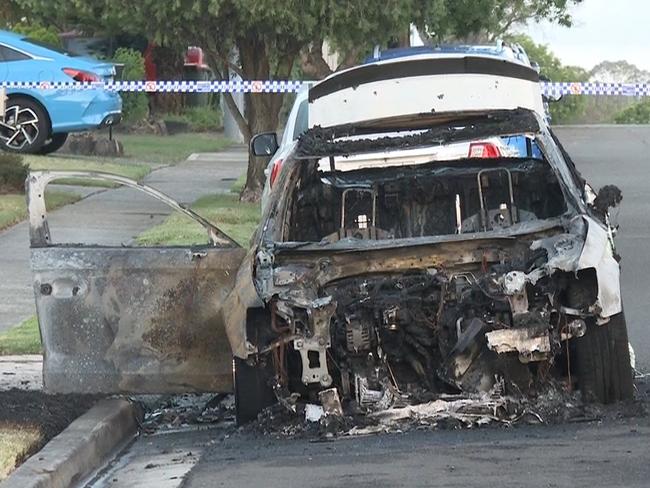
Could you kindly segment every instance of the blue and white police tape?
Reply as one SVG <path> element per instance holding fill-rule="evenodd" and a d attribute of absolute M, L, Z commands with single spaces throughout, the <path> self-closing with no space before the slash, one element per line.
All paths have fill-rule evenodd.
<path fill-rule="evenodd" d="M 85 83 L 67 82 L 0 82 L 0 88 L 15 89 L 62 90 L 79 90 L 102 89 L 116 92 L 179 93 L 205 93 L 209 92 L 220 93 L 290 93 L 297 92 L 305 82 L 298 80 L 274 80 L 270 81 L 254 80 L 231 80 L 229 81 L 120 81 Z M 556 97 L 567 95 L 628 96 L 637 97 L 650 96 L 650 83 L 615 83 L 593 82 L 540 82 L 542 93 L 547 96 Z"/>
<path fill-rule="evenodd" d="M 303 84 L 303 81 L 281 80 L 266 81 L 244 80 L 232 81 L 119 81 L 86 83 L 68 82 L 0 82 L 0 86 L 9 89 L 67 90 L 83 90 L 100 89 L 118 92 L 145 92 L 152 93 L 156 92 L 167 93 L 177 92 L 186 93 L 228 92 L 233 93 L 288 93 L 297 92 Z"/>
<path fill-rule="evenodd" d="M 594 82 L 541 82 L 542 94 L 552 97 L 564 95 L 585 95 L 608 96 L 630 96 L 635 97 L 650 96 L 650 84 L 646 83 L 616 83 Z"/>

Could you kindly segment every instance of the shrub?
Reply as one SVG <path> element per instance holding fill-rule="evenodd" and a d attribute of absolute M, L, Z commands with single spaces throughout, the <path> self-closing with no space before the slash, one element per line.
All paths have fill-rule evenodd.
<path fill-rule="evenodd" d="M 125 81 L 140 81 L 145 79 L 145 65 L 144 58 L 140 52 L 136 50 L 127 48 L 119 48 L 115 53 L 113 62 L 124 65 L 122 73 L 121 79 Z M 148 98 L 146 93 L 122 93 L 123 107 L 123 117 L 125 122 L 130 123 L 138 122 L 144 119 L 148 116 Z"/>
<path fill-rule="evenodd" d="M 180 115 L 172 115 L 165 117 L 165 121 L 180 122 L 187 123 L 191 132 L 214 132 L 223 129 L 223 116 L 221 110 L 208 105 L 209 106 L 201 107 L 186 108 Z"/>
<path fill-rule="evenodd" d="M 29 166 L 23 163 L 23 160 L 21 156 L 16 154 L 0 152 L 0 193 L 21 192 L 24 190 L 25 179 L 27 178 L 29 171 Z"/>
<path fill-rule="evenodd" d="M 63 44 L 60 38 L 57 30 L 51 27 L 47 27 L 37 24 L 28 24 L 20 22 L 11 29 L 22 34 L 29 38 L 57 47 L 62 48 Z"/>
<path fill-rule="evenodd" d="M 650 101 L 646 101 L 640 102 L 632 106 L 627 108 L 614 117 L 617 124 L 650 124 Z"/>

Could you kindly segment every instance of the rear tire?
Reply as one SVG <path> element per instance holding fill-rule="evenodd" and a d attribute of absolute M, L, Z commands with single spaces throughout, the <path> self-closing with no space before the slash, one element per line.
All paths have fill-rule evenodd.
<path fill-rule="evenodd" d="M 575 339 L 576 345 L 578 385 L 584 399 L 589 402 L 610 403 L 632 399 L 634 391 L 632 366 L 631 368 L 626 322 L 622 312 L 610 318 L 609 323 L 598 326 L 593 320 L 587 324 L 587 331 L 583 337 Z"/>
<path fill-rule="evenodd" d="M 48 115 L 41 105 L 32 99 L 25 97 L 12 97 L 7 101 L 4 121 L 0 121 L 0 149 L 9 152 L 31 154 L 37 154 L 42 149 L 50 135 L 50 124 Z"/>
<path fill-rule="evenodd" d="M 43 155 L 53 153 L 59 150 L 66 142 L 68 137 L 68 133 L 58 133 L 50 135 L 52 136 L 48 139 L 38 153 Z"/>
<path fill-rule="evenodd" d="M 269 376 L 266 372 L 266 368 L 259 366 L 251 366 L 246 361 L 239 358 L 234 358 L 234 383 L 235 397 L 236 419 L 238 425 L 242 425 L 249 422 L 257 419 L 259 413 L 265 408 L 276 403 L 276 397 L 269 383 Z"/>

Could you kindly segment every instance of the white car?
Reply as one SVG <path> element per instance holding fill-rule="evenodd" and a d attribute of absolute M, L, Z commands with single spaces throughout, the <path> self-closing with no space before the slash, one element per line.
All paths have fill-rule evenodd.
<path fill-rule="evenodd" d="M 305 132 L 308 128 L 308 93 L 311 83 L 305 83 L 298 92 L 288 118 L 280 144 L 269 162 L 265 171 L 266 178 L 261 200 L 262 212 L 268 203 L 271 190 L 284 160 L 294 147 L 299 136 Z"/>
<path fill-rule="evenodd" d="M 620 190 L 608 185 L 593 200 L 576 168 L 547 125 L 534 70 L 494 58 L 457 56 L 453 60 L 428 58 L 360 67 L 317 84 L 309 91 L 309 117 L 314 123 L 285 158 L 258 229 L 246 250 L 217 227 L 155 190 L 119 176 L 84 172 L 34 172 L 28 179 L 31 255 L 37 309 L 44 351 L 43 380 L 46 393 L 160 393 L 234 391 L 238 423 L 256 419 L 261 410 L 276 402 L 321 403 L 370 413 L 463 395 L 466 400 L 481 395 L 537 396 L 555 385 L 574 385 L 589 401 L 612 402 L 634 398 L 634 389 L 620 286 L 620 270 L 607 211 L 622 199 Z M 203 224 L 209 237 L 209 246 L 109 247 L 53 244 L 43 196 L 48 182 L 72 177 L 109 180 L 149 194 Z M 511 157 L 490 154 L 489 140 L 515 136 L 540 152 Z M 391 165 L 418 151 L 456 151 L 468 142 L 478 144 L 471 156 Z M 278 147 L 275 134 L 257 135 L 250 143 L 255 157 L 272 156 Z M 351 156 L 375 160 L 379 165 L 350 171 L 339 170 Z M 357 97 L 378 97 L 373 107 L 357 103 Z M 346 121 L 348 106 L 357 104 L 355 122 Z M 461 86 L 473 86 L 471 98 Z"/>

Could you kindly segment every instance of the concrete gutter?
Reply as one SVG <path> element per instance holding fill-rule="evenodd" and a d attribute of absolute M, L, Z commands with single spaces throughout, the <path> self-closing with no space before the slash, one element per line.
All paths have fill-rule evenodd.
<path fill-rule="evenodd" d="M 135 404 L 123 399 L 108 399 L 101 401 L 87 412 L 69 425 L 64 431 L 47 443 L 43 449 L 35 454 L 24 463 L 1 484 L 1 488 L 67 488 L 82 482 L 104 464 L 136 435 L 143 414 Z"/>

